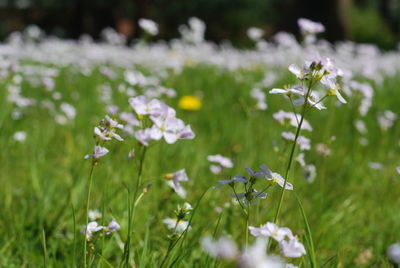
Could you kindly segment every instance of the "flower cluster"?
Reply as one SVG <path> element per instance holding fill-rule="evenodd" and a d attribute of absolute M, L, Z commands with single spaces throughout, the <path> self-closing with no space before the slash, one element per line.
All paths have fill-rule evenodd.
<path fill-rule="evenodd" d="M 175 110 L 161 101 L 156 99 L 149 100 L 144 96 L 140 96 L 129 99 L 129 103 L 136 113 L 141 122 L 141 126 L 139 130 L 135 131 L 135 136 L 138 141 L 145 146 L 148 146 L 151 140 L 160 140 L 162 137 L 169 144 L 175 143 L 179 139 L 192 139 L 196 136 L 191 129 L 190 125 L 185 125 L 181 119 L 176 118 L 176 114 Z"/>
<path fill-rule="evenodd" d="M 242 250 L 239 249 L 233 240 L 229 237 L 225 236 L 215 239 L 210 236 L 204 236 L 200 242 L 203 249 L 211 256 L 215 258 L 224 260 L 231 265 L 228 267 L 251 268 L 293 268 L 298 267 L 288 263 L 285 263 L 283 259 L 278 256 L 267 254 L 267 241 L 261 237 L 257 239 L 254 244 Z"/>
<path fill-rule="evenodd" d="M 234 176 L 230 179 L 226 180 L 220 180 L 218 185 L 214 187 L 214 189 L 218 188 L 224 185 L 228 185 L 232 188 L 233 192 L 231 195 L 240 203 L 243 201 L 245 205 L 251 204 L 255 203 L 257 199 L 265 199 L 268 194 L 264 191 L 258 191 L 254 188 L 256 183 L 261 179 L 264 179 L 270 183 L 266 188 L 267 190 L 271 185 L 277 184 L 281 187 L 285 187 L 285 189 L 289 190 L 293 190 L 293 186 L 290 182 L 285 182 L 284 178 L 279 174 L 268 169 L 265 165 L 261 165 L 259 171 L 255 172 L 251 168 L 247 167 L 245 168 L 250 175 L 249 179 L 244 176 Z M 235 185 L 239 183 L 243 185 L 244 192 L 240 193 L 237 193 Z"/>
<path fill-rule="evenodd" d="M 116 131 L 123 128 L 123 125 L 114 120 L 107 115 L 101 120 L 99 125 L 94 128 L 95 140 L 96 144 L 94 149 L 93 154 L 84 156 L 85 159 L 93 158 L 93 163 L 97 163 L 99 158 L 100 158 L 107 154 L 109 151 L 108 149 L 102 146 L 107 141 L 114 139 L 120 141 L 124 141 L 121 137 Z"/>
<path fill-rule="evenodd" d="M 99 225 L 97 221 L 95 221 L 89 222 L 87 226 L 82 230 L 81 229 L 81 233 L 85 235 L 87 241 L 92 241 L 94 238 L 99 237 L 106 235 L 106 236 L 111 234 L 121 228 L 117 221 L 113 219 L 114 220 L 111 220 L 107 226 L 103 226 Z"/>
<path fill-rule="evenodd" d="M 252 235 L 256 237 L 268 237 L 272 238 L 279 243 L 282 253 L 285 257 L 292 258 L 298 258 L 306 254 L 305 248 L 304 248 L 303 244 L 299 241 L 297 237 L 293 235 L 291 229 L 284 227 L 278 227 L 275 223 L 268 222 L 257 229 L 257 227 L 250 226 L 249 229 Z"/>

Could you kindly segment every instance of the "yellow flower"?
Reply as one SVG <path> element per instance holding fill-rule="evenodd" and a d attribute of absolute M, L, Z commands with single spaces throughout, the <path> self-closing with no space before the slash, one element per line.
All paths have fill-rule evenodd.
<path fill-rule="evenodd" d="M 179 105 L 178 103 L 179 108 L 184 109 L 182 110 L 196 111 L 200 109 L 202 104 L 200 99 L 194 96 L 183 96 L 179 101 Z"/>

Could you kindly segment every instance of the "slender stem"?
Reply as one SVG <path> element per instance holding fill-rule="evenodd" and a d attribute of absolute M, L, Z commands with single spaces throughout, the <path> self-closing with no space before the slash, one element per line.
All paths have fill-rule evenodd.
<path fill-rule="evenodd" d="M 45 231 L 46 230 L 42 229 L 42 237 L 43 253 L 43 258 L 44 268 L 48 267 L 47 266 L 47 260 L 48 256 L 47 251 L 46 236 Z"/>
<path fill-rule="evenodd" d="M 248 201 L 247 206 L 247 211 L 246 222 L 245 239 L 245 247 L 247 250 L 248 245 L 249 235 L 249 227 L 250 211 L 250 204 Z"/>
<path fill-rule="evenodd" d="M 147 147 L 143 147 L 141 156 L 139 164 L 138 174 L 137 176 L 136 187 L 135 191 L 134 200 L 136 201 L 137 196 L 139 191 L 139 188 L 141 183 L 143 167 L 145 156 L 147 151 Z"/>
<path fill-rule="evenodd" d="M 294 153 L 299 135 L 301 130 L 301 127 L 303 123 L 306 110 L 307 106 L 307 100 L 311 92 L 312 84 L 310 81 L 304 101 L 302 112 L 299 124 L 298 125 L 293 143 L 290 154 L 286 171 L 285 172 L 284 181 L 285 179 L 284 184 L 281 191 L 279 200 L 278 205 L 274 219 L 275 224 L 278 220 L 281 208 L 285 190 L 287 183 L 288 175 L 292 164 Z"/>
<path fill-rule="evenodd" d="M 237 200 L 245 215 L 247 215 L 247 212 L 240 200 L 237 194 L 234 186 L 232 186 L 232 189 Z"/>
<path fill-rule="evenodd" d="M 128 234 L 124 249 L 125 261 L 125 267 L 128 268 L 129 266 L 130 253 L 131 233 L 131 227 L 133 223 L 134 215 L 136 208 L 139 190 L 141 183 L 143 167 L 144 162 L 147 149 L 146 147 L 143 147 L 141 155 L 139 162 L 138 172 L 137 174 L 136 185 L 133 199 L 131 201 L 129 197 L 128 198 L 128 214 L 129 212 L 128 219 Z"/>
<path fill-rule="evenodd" d="M 88 236 L 87 232 L 88 222 L 89 220 L 88 215 L 90 203 L 91 189 L 92 187 L 93 173 L 95 165 L 95 162 L 92 162 L 92 164 L 89 177 L 89 181 L 87 197 L 86 208 L 86 212 L 85 216 L 86 218 L 85 222 L 86 222 L 85 228 L 84 241 L 84 267 L 86 268 L 87 266 L 87 251 L 86 253 L 87 247 L 87 236 Z"/>

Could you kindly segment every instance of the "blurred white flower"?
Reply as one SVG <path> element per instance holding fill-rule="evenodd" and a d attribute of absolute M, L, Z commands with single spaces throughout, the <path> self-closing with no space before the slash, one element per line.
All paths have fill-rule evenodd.
<path fill-rule="evenodd" d="M 107 148 L 103 147 L 97 145 L 96 147 L 95 145 L 94 153 L 91 155 L 85 155 L 84 159 L 88 159 L 93 157 L 94 159 L 98 159 L 102 157 L 108 153 L 110 151 Z"/>
<path fill-rule="evenodd" d="M 255 27 L 250 27 L 247 31 L 247 36 L 253 41 L 258 41 L 263 38 L 264 32 L 262 29 Z"/>
<path fill-rule="evenodd" d="M 166 224 L 167 228 L 175 231 L 178 233 L 183 233 L 186 229 L 190 230 L 189 222 L 184 220 L 179 220 L 175 218 L 171 218 L 167 217 L 162 221 Z"/>
<path fill-rule="evenodd" d="M 13 134 L 13 138 L 14 140 L 22 143 L 25 142 L 27 135 L 25 131 L 18 131 Z"/>
<path fill-rule="evenodd" d="M 99 231 L 104 229 L 105 228 L 104 226 L 100 226 L 96 221 L 91 221 L 93 222 L 88 223 L 87 228 L 85 225 L 85 227 L 82 231 L 81 229 L 81 233 L 86 235 L 86 239 L 89 240 L 92 238 L 95 233 Z"/>
<path fill-rule="evenodd" d="M 102 215 L 100 211 L 98 210 L 89 210 L 88 215 L 89 219 L 93 221 L 95 221 L 103 217 L 102 216 Z"/>
<path fill-rule="evenodd" d="M 266 254 L 267 250 L 267 241 L 263 239 L 258 238 L 254 244 L 250 246 L 245 251 L 241 257 L 239 267 L 244 268 L 284 268 L 285 264 L 282 259 L 277 256 L 269 255 Z"/>
<path fill-rule="evenodd" d="M 299 242 L 297 238 L 295 237 L 293 237 L 288 240 L 289 241 L 285 240 L 281 241 L 280 246 L 281 250 L 285 257 L 294 258 L 298 258 L 306 254 L 306 251 L 303 244 Z"/>
<path fill-rule="evenodd" d="M 109 235 L 114 232 L 120 229 L 121 228 L 117 221 L 114 219 L 112 220 L 111 220 L 107 227 L 104 229 L 106 230 L 105 234 L 108 235 Z"/>
<path fill-rule="evenodd" d="M 210 236 L 207 236 L 202 238 L 200 243 L 202 247 L 207 253 L 215 258 L 220 258 L 225 259 L 232 260 L 236 258 L 239 252 L 237 247 L 233 240 L 231 238 L 227 237 L 221 237 L 218 239 L 214 239 Z"/>
<path fill-rule="evenodd" d="M 148 34 L 153 36 L 158 34 L 158 24 L 153 21 L 149 19 L 140 18 L 138 22 L 139 26 Z"/>
<path fill-rule="evenodd" d="M 76 115 L 76 111 L 75 107 L 68 103 L 61 103 L 60 107 L 61 111 L 65 114 L 68 119 L 74 119 Z"/>
<path fill-rule="evenodd" d="M 394 244 L 393 244 L 388 248 L 387 253 L 387 255 L 390 260 L 396 264 L 400 264 L 400 244 L 398 243 Z"/>
<path fill-rule="evenodd" d="M 174 173 L 169 173 L 164 176 L 164 177 L 167 181 L 166 180 L 167 185 L 171 187 L 180 197 L 185 198 L 186 198 L 186 193 L 185 189 L 181 186 L 180 182 L 184 181 L 188 181 L 189 179 L 186 173 L 186 169 L 182 169 Z"/>
<path fill-rule="evenodd" d="M 325 31 L 325 27 L 320 23 L 312 21 L 308 19 L 303 18 L 299 18 L 301 19 L 298 19 L 298 25 L 300 28 L 300 32 L 304 35 L 312 34 L 316 34 L 321 33 Z"/>
<path fill-rule="evenodd" d="M 398 115 L 389 110 L 387 110 L 382 113 L 379 113 L 378 116 L 378 122 L 381 129 L 385 131 L 392 127 L 394 123 L 394 121 L 397 119 Z"/>

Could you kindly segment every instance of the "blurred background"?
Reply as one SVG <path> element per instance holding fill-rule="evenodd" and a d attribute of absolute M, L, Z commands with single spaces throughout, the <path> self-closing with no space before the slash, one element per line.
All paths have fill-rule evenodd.
<path fill-rule="evenodd" d="M 159 39 L 170 39 L 180 36 L 177 29 L 179 25 L 186 23 L 189 17 L 195 16 L 205 21 L 207 26 L 206 39 L 218 42 L 229 40 L 235 45 L 241 47 L 251 44 L 246 35 L 246 30 L 252 25 L 263 29 L 268 37 L 279 31 L 287 31 L 298 35 L 297 19 L 303 17 L 323 23 L 328 30 L 322 36 L 332 42 L 345 39 L 366 43 L 374 43 L 384 49 L 390 49 L 395 48 L 400 40 L 400 0 L 248 0 L 0 0 L 0 11 L 2 19 L 0 23 L 0 38 L 5 39 L 11 32 L 24 29 L 27 25 L 34 24 L 38 26 L 48 34 L 64 38 L 76 38 L 85 33 L 99 39 L 100 30 L 111 26 L 131 40 L 139 35 L 137 24 L 138 18 L 148 18 L 158 22 L 160 29 Z"/>

